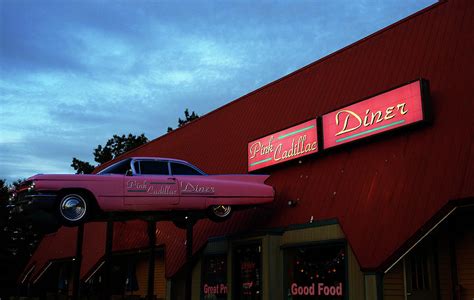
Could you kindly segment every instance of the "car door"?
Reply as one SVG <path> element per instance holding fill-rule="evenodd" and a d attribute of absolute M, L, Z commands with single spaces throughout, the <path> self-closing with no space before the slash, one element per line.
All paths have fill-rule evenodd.
<path fill-rule="evenodd" d="M 190 165 L 178 162 L 170 162 L 171 174 L 176 180 L 179 186 L 180 200 L 179 209 L 202 209 L 206 208 L 206 198 L 215 194 L 215 187 L 207 181 L 207 176 L 202 174 L 201 172 L 191 166 Z"/>
<path fill-rule="evenodd" d="M 164 210 L 172 208 L 179 203 L 179 196 L 178 183 L 176 179 L 170 176 L 168 162 L 160 160 L 134 160 L 135 175 L 127 177 L 124 183 L 124 193 L 126 203 L 133 203 L 135 210 L 142 211 Z"/>

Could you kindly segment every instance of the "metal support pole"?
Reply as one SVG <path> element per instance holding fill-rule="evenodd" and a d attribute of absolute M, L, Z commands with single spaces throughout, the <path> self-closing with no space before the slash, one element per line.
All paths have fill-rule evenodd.
<path fill-rule="evenodd" d="M 186 223 L 186 272 L 185 276 L 186 280 L 185 285 L 185 300 L 191 300 L 192 296 L 192 266 L 191 262 L 193 245 L 193 228 L 194 224 L 193 220 L 189 219 L 188 219 Z"/>
<path fill-rule="evenodd" d="M 83 246 L 84 228 L 84 224 L 82 224 L 77 228 L 77 232 L 76 251 L 75 258 L 73 262 L 73 271 L 74 269 L 73 278 L 73 284 L 72 299 L 75 300 L 79 300 L 80 296 L 80 272 L 82 261 L 82 250 Z"/>
<path fill-rule="evenodd" d="M 461 298 L 460 295 L 459 283 L 458 274 L 457 260 L 456 249 L 456 226 L 455 219 L 453 218 L 448 220 L 449 236 L 449 246 L 451 274 L 452 295 L 452 299 L 456 300 Z"/>
<path fill-rule="evenodd" d="M 147 299 L 149 300 L 153 300 L 154 298 L 154 286 L 155 264 L 155 260 L 156 238 L 156 222 L 154 221 L 148 221 L 148 233 L 150 253 L 149 257 L 148 272 L 148 286 Z"/>
<path fill-rule="evenodd" d="M 113 221 L 107 221 L 106 236 L 106 240 L 105 249 L 103 271 L 104 269 L 103 281 L 104 285 L 103 294 L 101 299 L 110 299 L 111 293 L 111 285 L 112 255 L 113 237 L 113 233 L 114 225 Z"/>

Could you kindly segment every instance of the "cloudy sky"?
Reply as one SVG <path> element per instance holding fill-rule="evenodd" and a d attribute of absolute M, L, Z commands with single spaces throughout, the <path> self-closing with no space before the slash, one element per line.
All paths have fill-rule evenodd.
<path fill-rule="evenodd" d="M 228 1 L 129 1 L 87 0 L 81 1 L 53 0 L 0 0 L 0 177 L 10 181 L 40 173 L 74 173 L 70 165 L 72 156 L 93 162 L 92 150 L 115 134 L 144 134 L 151 140 L 165 133 L 168 126 L 176 127 L 177 120 L 186 108 L 203 115 L 237 98 L 364 37 L 433 3 L 435 0 L 394 0 Z"/>

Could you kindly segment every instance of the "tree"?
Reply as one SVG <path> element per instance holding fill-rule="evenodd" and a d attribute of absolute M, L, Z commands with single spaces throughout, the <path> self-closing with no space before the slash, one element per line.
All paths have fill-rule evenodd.
<path fill-rule="evenodd" d="M 181 118 L 178 118 L 178 128 L 182 127 L 187 124 L 194 120 L 199 118 L 199 114 L 198 116 L 193 110 L 191 114 L 190 115 L 188 108 L 186 108 L 184 112 L 185 118 L 183 121 Z M 168 127 L 167 132 L 169 132 L 173 131 L 173 129 L 172 127 Z"/>
<path fill-rule="evenodd" d="M 120 155 L 129 151 L 148 142 L 148 138 L 143 134 L 136 136 L 128 133 L 128 136 L 124 135 L 113 135 L 113 137 L 106 142 L 104 146 L 98 145 L 93 151 L 94 159 L 99 165 L 111 160 L 119 156 Z M 90 174 L 97 167 L 88 162 L 82 161 L 74 157 L 73 156 L 71 167 L 76 170 L 76 174 Z"/>
<path fill-rule="evenodd" d="M 95 168 L 95 166 L 94 166 L 88 162 L 82 161 L 74 157 L 72 161 L 71 167 L 72 167 L 76 170 L 76 174 L 91 174 Z"/>
<path fill-rule="evenodd" d="M 8 198 L 8 192 L 9 188 L 7 184 L 6 185 L 6 180 L 2 179 L 0 179 L 0 202 L 6 201 Z"/>
<path fill-rule="evenodd" d="M 2 272 L 0 275 L 0 294 L 6 295 L 15 293 L 16 280 L 37 247 L 44 233 L 39 230 L 38 226 L 34 226 L 30 219 L 19 211 L 20 204 L 17 199 L 9 199 L 9 190 L 19 185 L 24 179 L 15 180 L 12 184 L 7 184 L 5 179 L 0 179 L 0 264 L 2 267 Z"/>

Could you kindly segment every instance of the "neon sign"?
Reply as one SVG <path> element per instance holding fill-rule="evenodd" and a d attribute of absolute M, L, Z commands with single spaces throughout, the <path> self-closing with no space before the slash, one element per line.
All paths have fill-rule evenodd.
<path fill-rule="evenodd" d="M 423 108 L 423 88 L 425 81 L 419 80 L 394 89 L 329 113 L 322 116 L 323 134 L 323 145 L 325 149 L 333 147 L 375 135 L 401 127 L 416 123 L 425 119 Z"/>
<path fill-rule="evenodd" d="M 252 171 L 301 157 L 318 152 L 317 131 L 317 126 L 316 119 L 311 120 L 303 123 L 275 133 L 251 142 L 248 145 L 248 172 Z"/>

